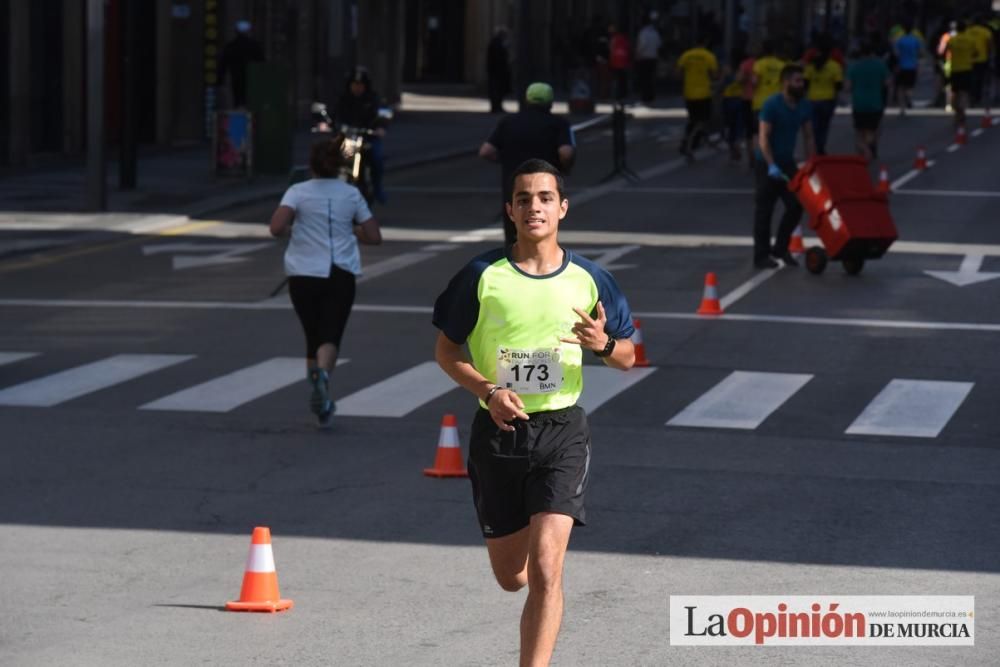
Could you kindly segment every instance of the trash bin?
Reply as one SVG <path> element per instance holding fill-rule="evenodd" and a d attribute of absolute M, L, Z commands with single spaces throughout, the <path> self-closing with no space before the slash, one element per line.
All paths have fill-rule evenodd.
<path fill-rule="evenodd" d="M 795 193 L 809 215 L 814 218 L 830 208 L 834 201 L 851 198 L 865 198 L 876 193 L 869 174 L 867 160 L 858 156 L 836 155 L 832 156 L 815 156 L 805 163 L 789 183 L 789 188 Z"/>
<path fill-rule="evenodd" d="M 789 182 L 789 186 L 810 216 L 809 226 L 815 230 L 824 247 L 808 247 L 805 260 L 806 267 L 811 273 L 818 274 L 823 272 L 829 260 L 842 262 L 845 271 L 852 275 L 860 274 L 866 260 L 881 258 L 899 236 L 892 219 L 887 195 L 876 190 L 871 181 L 866 162 L 863 158 L 852 156 L 818 156 L 809 160 Z"/>

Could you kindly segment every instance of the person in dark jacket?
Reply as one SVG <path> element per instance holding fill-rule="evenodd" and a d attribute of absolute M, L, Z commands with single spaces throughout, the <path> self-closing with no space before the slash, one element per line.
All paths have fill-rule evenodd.
<path fill-rule="evenodd" d="M 504 224 L 505 245 L 509 247 L 516 241 L 516 230 L 505 206 L 512 201 L 513 173 L 525 161 L 533 158 L 542 159 L 557 167 L 564 175 L 568 174 L 574 164 L 576 151 L 573 131 L 565 117 L 553 115 L 551 111 L 554 95 L 552 87 L 545 82 L 535 82 L 528 86 L 525 95 L 525 105 L 519 113 L 502 117 L 487 140 L 480 146 L 479 157 L 501 164 L 502 219 Z"/>
<path fill-rule="evenodd" d="M 369 74 L 366 68 L 360 66 L 354 68 L 338 101 L 335 120 L 338 125 L 345 125 L 376 130 L 375 135 L 370 137 L 369 151 L 374 199 L 384 204 L 387 200 L 383 187 L 384 161 L 382 139 L 385 134 L 385 129 L 379 125 L 379 97 L 372 88 Z"/>
<path fill-rule="evenodd" d="M 489 43 L 487 51 L 487 67 L 488 87 L 491 109 L 491 113 L 503 113 L 503 98 L 512 91 L 511 72 L 508 47 L 509 37 L 507 29 L 501 26 L 496 29 L 495 35 Z"/>
<path fill-rule="evenodd" d="M 263 48 L 250 34 L 252 26 L 248 21 L 241 20 L 236 23 L 236 37 L 224 46 L 219 61 L 218 81 L 220 86 L 224 84 L 227 73 L 231 83 L 233 108 L 246 107 L 247 98 L 247 67 L 252 62 L 264 62 L 264 55 Z"/>

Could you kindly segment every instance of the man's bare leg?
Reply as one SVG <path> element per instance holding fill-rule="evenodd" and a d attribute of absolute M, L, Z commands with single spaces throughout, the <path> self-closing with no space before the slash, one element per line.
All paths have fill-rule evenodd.
<path fill-rule="evenodd" d="M 540 513 L 532 516 L 529 532 L 527 571 L 529 590 L 521 620 L 521 667 L 543 667 L 549 664 L 560 628 L 563 611 L 562 573 L 564 559 L 573 525 L 573 519 L 567 515 L 552 513 Z"/>
<path fill-rule="evenodd" d="M 490 561 L 496 580 L 503 590 L 510 592 L 516 592 L 528 584 L 527 566 L 530 525 L 512 534 L 498 538 L 490 538 L 486 540 Z"/>
<path fill-rule="evenodd" d="M 529 591 L 521 619 L 521 649 L 520 666 L 525 667 L 548 666 L 560 627 L 563 608 L 562 581 L 563 562 L 574 520 L 566 515 L 546 512 L 533 515 L 529 526 L 511 535 L 486 540 L 491 565 L 498 584 L 506 591 L 515 592 L 528 585 Z"/>

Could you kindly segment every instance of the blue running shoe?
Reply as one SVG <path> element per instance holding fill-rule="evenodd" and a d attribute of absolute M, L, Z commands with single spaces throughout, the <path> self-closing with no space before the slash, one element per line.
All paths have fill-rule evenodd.
<path fill-rule="evenodd" d="M 309 370 L 308 377 L 309 381 L 312 386 L 312 391 L 310 397 L 310 408 L 312 412 L 318 416 L 329 410 L 330 401 L 328 390 L 328 373 L 324 370 L 316 368 Z"/>

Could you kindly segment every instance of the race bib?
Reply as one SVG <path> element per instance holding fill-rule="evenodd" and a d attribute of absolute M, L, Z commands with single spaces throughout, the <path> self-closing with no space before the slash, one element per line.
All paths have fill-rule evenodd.
<path fill-rule="evenodd" d="M 497 362 L 497 384 L 503 388 L 526 394 L 546 394 L 560 391 L 563 384 L 563 371 L 560 362 L 560 352 L 558 348 L 536 349 L 510 349 L 500 347 L 498 351 Z"/>

